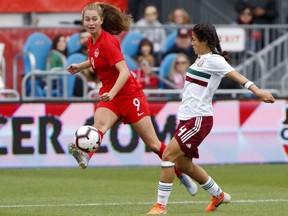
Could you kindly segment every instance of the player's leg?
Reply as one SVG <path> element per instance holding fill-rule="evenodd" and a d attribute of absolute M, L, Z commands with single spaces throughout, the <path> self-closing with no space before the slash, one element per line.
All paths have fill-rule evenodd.
<path fill-rule="evenodd" d="M 109 129 L 113 126 L 118 119 L 118 116 L 114 113 L 117 113 L 117 109 L 115 108 L 113 103 L 106 103 L 101 106 L 101 101 L 100 103 L 94 114 L 94 122 L 93 126 L 98 129 L 102 141 L 103 136 L 107 131 Z M 70 142 L 69 146 L 69 150 L 70 152 L 76 160 L 81 168 L 85 169 L 88 165 L 90 159 L 94 153 L 95 152 L 88 153 L 84 152 L 77 148 L 75 144 Z"/>
<path fill-rule="evenodd" d="M 197 165 L 193 163 L 192 158 L 199 158 L 198 147 L 205 138 L 209 133 L 212 127 L 212 123 L 213 121 L 212 117 L 198 117 L 180 123 L 174 135 L 174 137 L 178 142 L 180 149 L 185 153 L 186 157 L 181 157 L 177 159 L 176 164 L 176 168 L 187 174 L 192 178 L 199 183 L 202 188 L 212 196 L 212 201 L 206 209 L 206 211 L 214 211 L 222 203 L 229 202 L 231 198 L 228 194 L 223 192 L 216 182 L 210 177 L 204 169 Z M 190 132 L 193 131 L 193 133 Z"/>
<path fill-rule="evenodd" d="M 178 158 L 183 156 L 184 154 L 181 150 L 178 144 L 176 139 L 173 138 L 170 142 L 169 144 L 164 151 L 162 159 L 161 167 L 162 167 L 160 178 L 160 180 L 158 184 L 158 191 L 157 202 L 153 207 L 147 214 L 166 214 L 166 206 L 170 195 L 172 190 L 174 177 L 174 168 L 175 162 Z"/>
<path fill-rule="evenodd" d="M 166 147 L 166 145 L 165 144 L 160 142 L 157 136 L 152 123 L 150 116 L 146 116 L 144 117 L 135 123 L 133 123 L 131 124 L 135 130 L 136 130 L 140 137 L 147 146 L 155 153 L 161 158 L 164 150 Z"/>
<path fill-rule="evenodd" d="M 215 211 L 220 204 L 227 203 L 231 200 L 231 196 L 227 193 L 222 191 L 222 190 L 219 186 L 208 174 L 203 168 L 193 163 L 193 160 L 191 164 L 191 159 L 186 157 L 182 157 L 178 159 L 177 158 L 176 164 L 177 169 L 178 169 L 186 173 L 192 178 L 196 181 L 198 182 L 202 189 L 203 189 L 212 196 L 212 199 L 210 203 L 206 208 L 206 211 Z"/>
<path fill-rule="evenodd" d="M 126 114 L 123 118 L 124 123 L 130 123 L 136 130 L 146 145 L 155 153 L 161 158 L 164 150 L 167 146 L 162 142 L 160 142 L 157 136 L 152 123 L 150 116 L 150 112 L 149 105 L 147 101 L 146 97 L 143 92 L 141 96 L 130 99 L 132 100 L 126 100 L 125 103 L 121 106 L 124 110 Z M 176 175 L 187 190 L 191 195 L 195 195 L 197 192 L 197 185 L 191 180 L 189 176 L 179 171 L 175 170 Z"/>
<path fill-rule="evenodd" d="M 145 144 L 155 153 L 161 158 L 162 158 L 163 151 L 165 150 L 166 146 L 163 142 L 160 142 L 157 136 L 155 131 L 150 117 L 146 116 L 141 119 L 135 123 L 132 124 L 132 125 L 139 135 Z M 176 175 L 180 181 L 185 187 L 189 194 L 193 196 L 197 194 L 198 189 L 196 184 L 192 181 L 190 177 L 184 173 L 181 172 L 176 169 L 173 171 L 177 174 Z"/>

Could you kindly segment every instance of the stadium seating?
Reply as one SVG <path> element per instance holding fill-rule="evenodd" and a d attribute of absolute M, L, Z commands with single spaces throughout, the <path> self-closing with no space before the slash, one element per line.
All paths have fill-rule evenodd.
<path fill-rule="evenodd" d="M 24 71 L 23 75 L 25 75 L 33 70 L 46 70 L 46 62 L 47 56 L 50 50 L 52 45 L 52 41 L 51 40 L 48 36 L 43 33 L 39 32 L 38 32 L 31 34 L 27 39 L 24 45 L 23 52 L 18 54 L 18 56 L 23 56 Z M 40 97 L 46 96 L 45 95 L 45 94 L 42 83 L 41 84 L 41 79 L 37 79 L 35 83 L 35 96 Z M 31 93 L 31 83 L 29 79 L 26 84 L 27 94 L 28 95 L 32 94 Z"/>
<path fill-rule="evenodd" d="M 81 48 L 80 41 L 80 35 L 79 33 L 76 33 L 72 34 L 69 38 L 68 40 L 67 38 L 67 55 L 69 55 L 75 52 Z"/>
<path fill-rule="evenodd" d="M 74 53 L 67 57 L 67 66 L 68 66 L 74 63 L 80 63 L 86 60 L 88 60 L 87 59 L 86 55 L 79 53 Z M 73 97 L 73 94 L 75 83 L 77 76 L 78 75 L 67 75 L 67 90 L 66 88 L 67 93 L 67 97 Z M 64 81 L 65 77 L 63 77 L 62 81 Z"/>
<path fill-rule="evenodd" d="M 175 43 L 177 35 L 177 30 L 173 32 L 168 35 L 162 49 L 162 52 L 163 54 L 167 52 Z"/>
<path fill-rule="evenodd" d="M 164 57 L 163 61 L 162 61 L 160 66 L 159 69 L 159 74 L 160 78 L 166 79 L 165 78 L 167 77 L 173 62 L 177 56 L 177 54 L 175 53 L 171 53 Z M 163 88 L 164 87 L 164 83 L 162 82 L 159 83 L 159 88 Z"/>
<path fill-rule="evenodd" d="M 45 70 L 46 68 L 46 59 L 48 54 L 51 49 L 52 43 L 51 39 L 46 35 L 42 33 L 38 32 L 31 34 L 27 39 L 24 45 L 23 52 L 26 53 L 32 53 L 35 59 L 35 66 L 30 60 L 27 56 L 24 56 L 24 74 L 30 72 L 33 68 L 37 70 Z"/>
<path fill-rule="evenodd" d="M 133 58 L 126 54 L 124 54 L 124 58 L 126 63 L 127 63 L 128 68 L 131 70 L 133 70 L 137 68 L 137 64 L 135 60 Z"/>
<path fill-rule="evenodd" d="M 140 42 L 144 37 L 141 33 L 133 31 L 129 31 L 123 39 L 121 43 L 121 48 L 124 54 L 129 55 L 131 57 L 135 56 L 139 48 L 139 44 Z"/>

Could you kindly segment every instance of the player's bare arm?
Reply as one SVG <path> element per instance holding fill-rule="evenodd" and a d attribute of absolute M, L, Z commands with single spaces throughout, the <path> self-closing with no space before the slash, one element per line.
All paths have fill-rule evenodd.
<path fill-rule="evenodd" d="M 106 101 L 111 101 L 124 85 L 127 81 L 130 76 L 130 72 L 124 60 L 115 64 L 115 66 L 119 72 L 119 75 L 113 87 L 110 91 L 109 93 L 103 93 L 100 97 L 101 100 Z"/>
<path fill-rule="evenodd" d="M 72 75 L 77 73 L 80 72 L 80 71 L 85 69 L 91 67 L 90 61 L 88 60 L 81 63 L 77 64 L 72 64 L 67 67 L 68 72 Z"/>
<path fill-rule="evenodd" d="M 251 91 L 258 97 L 263 101 L 267 103 L 274 103 L 275 101 L 275 99 L 271 93 L 258 88 L 254 83 L 250 81 L 244 76 L 236 71 L 232 71 L 228 73 L 227 74 L 226 76 L 235 81 L 236 82 L 237 82 L 243 86 Z"/>

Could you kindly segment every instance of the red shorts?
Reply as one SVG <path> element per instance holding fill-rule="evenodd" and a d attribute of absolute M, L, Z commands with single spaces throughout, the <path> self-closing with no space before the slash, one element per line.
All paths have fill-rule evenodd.
<path fill-rule="evenodd" d="M 213 118 L 214 117 L 210 116 L 201 117 L 196 117 L 186 121 L 180 121 L 180 122 L 174 134 L 174 137 L 178 142 L 182 151 L 186 154 L 185 155 L 191 158 L 199 158 L 199 156 L 198 147 L 205 138 L 209 133 L 211 130 L 213 123 Z"/>
<path fill-rule="evenodd" d="M 111 101 L 107 102 L 101 101 L 98 103 L 97 108 L 102 107 L 108 108 L 112 111 L 117 115 L 119 119 L 122 119 L 125 124 L 129 124 L 137 122 L 145 116 L 150 116 L 150 112 L 149 105 L 146 98 L 145 94 L 144 93 L 139 96 L 133 97 L 128 97 L 120 99 L 115 98 Z"/>

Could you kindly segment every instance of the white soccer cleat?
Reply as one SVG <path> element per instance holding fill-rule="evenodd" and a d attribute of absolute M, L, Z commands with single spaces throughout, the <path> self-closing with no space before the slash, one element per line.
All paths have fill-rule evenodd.
<path fill-rule="evenodd" d="M 89 161 L 89 156 L 86 152 L 82 151 L 76 147 L 77 146 L 73 143 L 70 143 L 68 149 L 69 147 L 69 152 L 71 153 L 78 163 L 81 168 L 83 169 L 87 168 Z"/>
<path fill-rule="evenodd" d="M 230 194 L 226 193 L 227 192 L 223 192 L 224 194 L 224 198 L 222 202 L 223 203 L 229 203 L 231 200 L 231 198 Z"/>
<path fill-rule="evenodd" d="M 197 184 L 193 181 L 192 180 L 187 174 L 182 173 L 180 176 L 177 176 L 182 184 L 186 187 L 186 189 L 190 195 L 195 196 L 197 194 L 198 190 Z"/>

